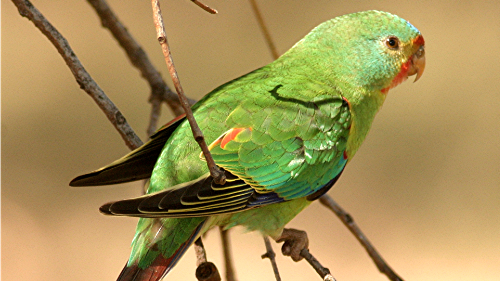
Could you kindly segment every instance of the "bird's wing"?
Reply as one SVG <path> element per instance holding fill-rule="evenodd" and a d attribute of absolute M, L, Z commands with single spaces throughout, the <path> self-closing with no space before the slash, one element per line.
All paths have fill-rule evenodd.
<path fill-rule="evenodd" d="M 113 202 L 103 205 L 100 210 L 105 214 L 144 217 L 180 217 L 203 216 L 225 213 L 231 213 L 266 205 L 304 197 L 313 200 L 325 193 L 337 180 L 344 168 L 347 161 L 345 150 L 351 122 L 348 103 L 340 97 L 330 97 L 316 98 L 297 107 L 284 107 L 268 114 L 262 110 L 262 117 L 252 116 L 253 120 L 261 119 L 262 122 L 253 122 L 253 126 L 233 128 L 223 134 L 209 146 L 216 164 L 224 170 L 227 180 L 223 185 L 216 184 L 211 176 L 207 174 L 195 180 L 172 187 L 166 190 L 131 199 Z M 230 118 L 240 119 L 236 115 L 248 114 L 248 107 L 243 104 L 230 114 Z"/>

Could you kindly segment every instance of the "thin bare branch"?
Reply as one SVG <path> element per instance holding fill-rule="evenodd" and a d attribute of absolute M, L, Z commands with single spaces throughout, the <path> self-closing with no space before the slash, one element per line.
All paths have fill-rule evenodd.
<path fill-rule="evenodd" d="M 308 249 L 302 249 L 300 254 L 316 271 L 325 281 L 335 281 L 335 279 L 331 274 L 328 268 L 323 267 L 317 259 L 310 253 Z"/>
<path fill-rule="evenodd" d="M 221 239 L 223 248 L 224 260 L 226 272 L 226 281 L 234 281 L 238 280 L 236 278 L 231 251 L 230 243 L 229 238 L 229 230 L 224 230 L 223 228 L 219 228 L 220 230 Z"/>
<path fill-rule="evenodd" d="M 216 267 L 213 263 L 207 261 L 206 253 L 201 237 L 195 241 L 194 246 L 195 251 L 197 259 L 197 268 L 195 273 L 196 277 L 199 281 L 220 281 L 221 279 L 220 275 Z"/>
<path fill-rule="evenodd" d="M 201 237 L 197 239 L 194 244 L 194 249 L 196 254 L 197 260 L 197 266 L 208 261 L 207 260 L 206 252 L 203 245 Z"/>
<path fill-rule="evenodd" d="M 251 5 L 255 16 L 258 22 L 259 26 L 267 44 L 270 51 L 274 59 L 276 59 L 280 56 L 273 41 L 271 37 L 268 29 L 260 12 L 260 10 L 257 5 L 256 0 L 250 0 Z"/>
<path fill-rule="evenodd" d="M 392 269 L 384 260 L 381 256 L 371 244 L 365 235 L 364 235 L 351 216 L 334 201 L 329 195 L 325 194 L 319 200 L 323 205 L 333 211 L 337 216 L 351 232 L 357 239 L 366 250 L 372 259 L 375 263 L 381 273 L 385 274 L 390 280 L 395 281 L 403 281 L 403 279 L 395 273 Z"/>
<path fill-rule="evenodd" d="M 32 21 L 35 25 L 49 40 L 56 48 L 61 55 L 73 74 L 78 84 L 98 105 L 122 137 L 126 144 L 130 149 L 134 149 L 140 146 L 142 142 L 129 125 L 123 115 L 92 78 L 83 66 L 71 48 L 68 42 L 44 16 L 34 7 L 30 1 L 26 0 L 13 0 L 21 16 L 25 17 Z"/>
<path fill-rule="evenodd" d="M 193 115 L 188 101 L 184 94 L 177 72 L 174 65 L 167 39 L 160 7 L 158 0 L 152 0 L 152 4 L 154 21 L 157 33 L 157 38 L 161 46 L 166 62 L 180 100 L 185 112 L 195 139 L 198 143 L 205 157 L 211 175 L 216 183 L 220 184 L 224 184 L 226 179 L 224 174 L 216 165 L 211 155 L 202 132 L 199 128 Z"/>
<path fill-rule="evenodd" d="M 276 280 L 277 281 L 281 281 L 281 279 L 275 258 L 276 256 L 275 252 L 273 250 L 272 246 L 268 237 L 267 236 L 263 236 L 266 248 L 266 253 L 261 256 L 262 259 L 268 258 L 270 259 L 273 270 Z"/>
<path fill-rule="evenodd" d="M 204 4 L 197 0 L 190 0 L 193 2 L 204 10 L 211 14 L 217 14 L 218 12 L 218 11 Z"/>
<path fill-rule="evenodd" d="M 151 105 L 150 121 L 147 129 L 147 133 L 148 137 L 151 137 L 156 131 L 158 127 L 158 122 L 161 115 L 161 110 L 162 100 L 160 97 L 152 95 L 149 101 Z"/>
<path fill-rule="evenodd" d="M 156 69 L 143 49 L 128 31 L 111 9 L 105 0 L 88 0 L 89 4 L 93 7 L 100 19 L 102 26 L 108 29 L 126 53 L 131 63 L 141 72 L 141 76 L 147 81 L 151 89 L 149 101 L 152 107 L 150 122 L 147 131 L 149 137 L 156 131 L 159 118 L 161 114 L 161 103 L 165 101 L 176 116 L 180 115 L 184 112 L 177 95 L 171 90 L 163 79 L 159 71 Z M 189 104 L 195 104 L 194 100 L 189 99 Z"/>

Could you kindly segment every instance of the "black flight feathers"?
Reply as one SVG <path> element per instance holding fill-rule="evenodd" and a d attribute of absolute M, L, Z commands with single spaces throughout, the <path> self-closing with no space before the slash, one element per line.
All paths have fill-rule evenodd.
<path fill-rule="evenodd" d="M 158 131 L 152 136 L 150 141 L 123 157 L 105 167 L 87 174 L 82 175 L 77 177 L 70 182 L 70 186 L 94 186 L 116 184 L 150 178 L 155 164 L 165 144 L 175 130 L 182 122 L 186 118 L 180 118 L 172 122 Z"/>
<path fill-rule="evenodd" d="M 118 215 L 153 218 L 156 217 L 181 217 L 206 216 L 225 213 L 232 213 L 260 206 L 285 201 L 274 192 L 271 192 L 262 194 L 255 191 L 255 189 L 228 171 L 224 171 L 226 178 L 226 183 L 223 185 L 219 185 L 214 182 L 212 177 L 208 174 L 201 177 L 196 180 L 181 184 L 160 192 L 150 194 L 135 198 L 113 202 L 103 205 L 100 209 L 101 212 L 108 215 Z"/>

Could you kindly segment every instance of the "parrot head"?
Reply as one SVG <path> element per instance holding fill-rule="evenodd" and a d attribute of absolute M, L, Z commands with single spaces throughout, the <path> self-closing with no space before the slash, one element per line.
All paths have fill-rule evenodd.
<path fill-rule="evenodd" d="M 290 53 L 305 52 L 312 64 L 312 68 L 322 72 L 328 79 L 341 88 L 346 87 L 365 88 L 369 90 L 379 90 L 386 94 L 390 89 L 405 81 L 409 76 L 416 75 L 415 82 L 422 76 L 425 66 L 425 41 L 419 30 L 407 21 L 395 15 L 386 12 L 376 11 L 365 11 L 337 17 L 318 26 L 290 50 Z"/>

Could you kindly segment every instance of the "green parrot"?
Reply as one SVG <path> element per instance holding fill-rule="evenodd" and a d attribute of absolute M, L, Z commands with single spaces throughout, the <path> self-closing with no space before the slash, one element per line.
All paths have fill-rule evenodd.
<path fill-rule="evenodd" d="M 215 183 L 184 116 L 180 116 L 163 127 L 144 145 L 105 167 L 74 179 L 69 185 L 76 186 L 107 185 L 149 178 L 147 194 L 136 198 L 107 203 L 99 209 L 103 214 L 140 217 L 130 257 L 117 280 L 160 280 L 169 272 L 193 242 L 212 227 L 220 226 L 226 229 L 240 225 L 251 231 L 258 231 L 278 241 L 285 241 L 284 253 L 296 261 L 301 259 L 300 250 L 307 248 L 308 242 L 304 232 L 284 228 L 286 224 L 313 201 L 329 190 L 335 183 L 366 137 L 375 115 L 382 105 L 390 89 L 416 74 L 415 82 L 422 75 L 425 64 L 424 40 L 420 32 L 406 20 L 390 13 L 378 11 L 364 11 L 334 18 L 319 25 L 274 62 L 222 85 L 212 91 L 191 108 L 205 136 L 215 163 L 225 173 L 226 181 L 223 185 Z"/>

